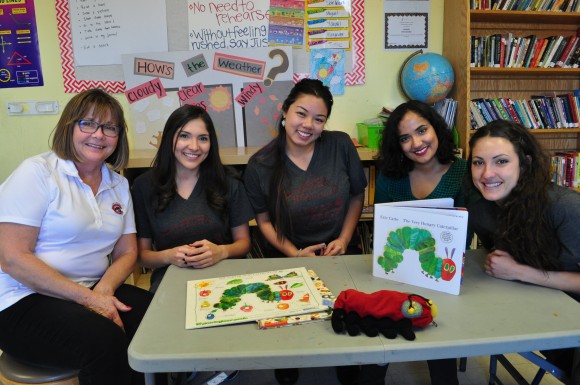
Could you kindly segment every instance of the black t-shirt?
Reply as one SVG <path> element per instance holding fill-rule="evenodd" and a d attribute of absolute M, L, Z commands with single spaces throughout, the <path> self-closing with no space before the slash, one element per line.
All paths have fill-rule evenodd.
<path fill-rule="evenodd" d="M 346 133 L 334 131 L 323 131 L 322 135 L 315 143 L 315 150 L 307 170 L 300 170 L 287 156 L 285 165 L 289 176 L 289 185 L 285 192 L 288 205 L 288 214 L 292 220 L 293 234 L 284 234 L 296 247 L 301 248 L 323 242 L 327 243 L 336 239 L 340 234 L 349 205 L 351 196 L 363 193 L 367 183 L 359 156 L 350 138 Z M 273 164 L 261 163 L 253 156 L 249 162 L 244 174 L 244 180 L 250 201 L 256 214 L 268 212 L 269 190 Z"/>
<path fill-rule="evenodd" d="M 216 211 L 208 205 L 202 179 L 199 180 L 189 198 L 185 200 L 177 194 L 163 212 L 155 212 L 153 203 L 157 198 L 154 194 L 153 183 L 150 170 L 136 179 L 132 187 L 132 193 L 138 237 L 151 239 L 156 250 L 163 250 L 205 239 L 216 244 L 229 244 L 233 242 L 231 229 L 246 223 L 253 218 L 253 213 L 243 185 L 240 180 L 231 177 L 227 179 L 229 190 L 227 197 L 229 210 L 224 221 Z"/>

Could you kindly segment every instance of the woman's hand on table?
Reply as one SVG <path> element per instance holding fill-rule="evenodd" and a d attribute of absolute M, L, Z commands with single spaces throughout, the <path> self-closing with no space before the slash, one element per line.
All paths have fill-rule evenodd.
<path fill-rule="evenodd" d="M 488 254 L 484 266 L 484 270 L 487 274 L 496 278 L 507 280 L 518 280 L 520 270 L 522 265 L 515 261 L 515 260 L 511 254 L 502 250 L 494 250 Z"/>

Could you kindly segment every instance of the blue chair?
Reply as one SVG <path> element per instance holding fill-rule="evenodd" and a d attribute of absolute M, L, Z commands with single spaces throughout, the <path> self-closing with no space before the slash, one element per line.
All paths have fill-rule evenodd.
<path fill-rule="evenodd" d="M 501 381 L 497 375 L 497 364 L 500 363 L 514 380 L 520 385 L 539 385 L 544 375 L 548 372 L 563 383 L 569 383 L 569 380 L 565 372 L 548 361 L 543 357 L 534 352 L 519 352 L 518 354 L 530 361 L 532 363 L 538 366 L 538 369 L 531 383 L 528 383 L 514 366 L 509 361 L 503 354 L 493 355 L 490 358 L 490 375 L 489 384 L 494 385 L 497 381 L 497 384 L 502 385 Z"/>
<path fill-rule="evenodd" d="M 0 384 L 5 385 L 22 385 L 26 384 L 49 385 L 79 385 L 78 376 L 78 370 L 52 368 L 32 365 L 19 361 L 3 352 L 0 357 Z"/>

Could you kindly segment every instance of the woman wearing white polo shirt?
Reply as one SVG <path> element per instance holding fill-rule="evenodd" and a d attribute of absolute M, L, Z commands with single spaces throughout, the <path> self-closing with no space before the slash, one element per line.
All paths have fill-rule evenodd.
<path fill-rule="evenodd" d="M 80 384 L 134 384 L 143 382 L 143 376 L 132 371 L 128 365 L 127 348 L 151 299 L 151 293 L 123 283 L 131 272 L 137 258 L 137 250 L 132 203 L 127 180 L 114 171 L 122 169 L 128 160 L 128 145 L 124 115 L 120 104 L 103 90 L 93 89 L 74 96 L 65 107 L 53 134 L 52 151 L 26 159 L 0 187 L 0 349 L 14 357 L 29 362 L 57 367 L 78 368 Z"/>

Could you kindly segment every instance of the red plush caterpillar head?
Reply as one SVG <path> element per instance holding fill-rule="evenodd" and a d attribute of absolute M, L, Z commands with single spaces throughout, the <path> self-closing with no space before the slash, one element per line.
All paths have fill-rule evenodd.
<path fill-rule="evenodd" d="M 368 294 L 352 289 L 348 289 L 340 293 L 335 302 L 334 309 L 343 309 L 347 313 L 353 311 L 357 313 L 361 318 L 369 315 L 379 318 L 389 318 L 396 321 L 406 318 L 410 319 L 413 325 L 419 327 L 424 327 L 430 324 L 437 315 L 437 309 L 431 300 L 418 295 L 388 290 L 383 290 Z"/>

